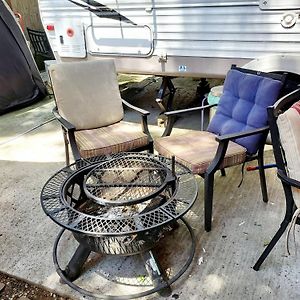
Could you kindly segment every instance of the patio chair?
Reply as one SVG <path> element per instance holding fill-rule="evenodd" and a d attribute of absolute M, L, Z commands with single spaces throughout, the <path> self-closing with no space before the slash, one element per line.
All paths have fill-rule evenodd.
<path fill-rule="evenodd" d="M 197 110 L 202 110 L 216 105 L 217 104 L 164 113 L 168 118 L 166 127 L 163 137 L 154 140 L 154 147 L 160 154 L 168 157 L 175 156 L 176 160 L 190 168 L 194 174 L 200 174 L 204 179 L 205 231 L 211 231 L 213 197 L 214 179 L 215 172 L 220 169 L 224 175 L 224 168 L 244 163 L 257 158 L 258 162 L 263 201 L 268 202 L 267 190 L 263 165 L 264 145 L 268 132 L 266 108 L 275 103 L 279 96 L 285 80 L 286 75 L 264 73 L 232 66 L 225 79 L 223 95 L 220 99 L 217 110 L 206 131 L 194 131 L 180 135 L 170 135 L 173 127 L 173 120 L 174 116 Z"/>
<path fill-rule="evenodd" d="M 50 66 L 49 71 L 57 107 L 53 111 L 58 121 L 61 123 L 64 135 L 66 158 L 66 164 L 69 165 L 69 149 L 68 145 L 70 144 L 75 161 L 85 158 L 102 155 L 126 151 L 138 151 L 147 150 L 153 153 L 153 143 L 148 129 L 147 118 L 149 112 L 132 105 L 121 98 L 117 78 L 114 62 L 112 59 L 103 59 L 98 61 L 61 63 Z M 123 105 L 133 110 L 141 115 L 141 124 L 127 122 L 123 121 L 124 113 Z"/>
<path fill-rule="evenodd" d="M 54 55 L 52 51 L 45 32 L 43 31 L 35 30 L 28 28 L 27 27 L 27 31 L 29 39 L 34 51 L 34 56 L 36 59 L 37 55 L 40 55 L 46 59 L 50 59 L 51 60 L 55 59 Z"/>
<path fill-rule="evenodd" d="M 300 88 L 282 98 L 271 107 L 268 110 L 269 121 L 274 153 L 277 169 L 277 174 L 282 184 L 284 191 L 286 205 L 284 218 L 278 230 L 254 266 L 254 270 L 258 271 L 261 265 L 264 261 L 290 224 L 291 224 L 290 230 L 296 223 L 300 225 L 300 138 Z"/>

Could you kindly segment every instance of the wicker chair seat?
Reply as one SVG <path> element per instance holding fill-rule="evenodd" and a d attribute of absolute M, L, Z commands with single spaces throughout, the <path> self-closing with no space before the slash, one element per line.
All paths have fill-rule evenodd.
<path fill-rule="evenodd" d="M 107 126 L 94 129 L 76 131 L 75 134 L 76 141 L 80 154 L 83 158 L 114 153 L 129 151 L 145 146 L 149 143 L 147 134 L 144 134 L 141 130 L 140 124 L 132 123 L 123 121 Z"/>
<path fill-rule="evenodd" d="M 216 135 L 212 133 L 204 131 L 196 131 L 181 135 L 174 135 L 158 139 L 154 142 L 155 148 L 162 156 L 170 157 L 175 154 L 176 160 L 188 167 L 194 174 L 204 174 L 215 155 L 219 144 L 215 139 Z M 222 168 L 240 164 L 244 162 L 246 157 L 246 148 L 234 142 L 230 142 L 221 167 Z M 193 147 L 185 147 L 189 144 L 193 145 Z M 201 155 L 199 155 L 199 149 L 201 149 Z"/>

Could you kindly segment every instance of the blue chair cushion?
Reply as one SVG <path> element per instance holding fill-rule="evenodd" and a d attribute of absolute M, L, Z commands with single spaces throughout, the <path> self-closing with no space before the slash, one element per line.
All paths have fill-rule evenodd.
<path fill-rule="evenodd" d="M 254 74 L 246 73 L 233 69 L 231 69 L 228 73 L 225 80 L 223 94 L 220 99 L 217 110 L 208 127 L 207 130 L 218 135 L 231 134 L 259 128 L 267 125 L 267 107 L 274 104 L 278 98 L 283 84 L 281 81 L 266 77 Z M 260 134 L 250 136 L 234 140 L 235 142 L 245 147 L 250 155 L 257 152 L 262 135 Z"/>

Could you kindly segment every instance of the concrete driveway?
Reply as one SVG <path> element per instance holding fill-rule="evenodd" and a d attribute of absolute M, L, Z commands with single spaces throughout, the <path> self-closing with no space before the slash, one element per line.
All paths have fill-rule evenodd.
<path fill-rule="evenodd" d="M 284 213 L 283 191 L 273 169 L 267 171 L 270 201 L 267 205 L 262 202 L 258 181 L 258 173 L 248 172 L 241 187 L 237 187 L 241 174 L 240 166 L 228 169 L 226 177 L 217 177 L 216 181 L 213 228 L 209 234 L 203 230 L 203 183 L 201 178 L 197 178 L 199 185 L 199 196 L 195 205 L 187 216 L 195 232 L 197 242 L 196 253 L 191 266 L 181 279 L 172 286 L 173 292 L 169 299 L 300 299 L 300 260 L 293 255 L 287 258 L 283 238 L 269 256 L 258 273 L 251 268 L 259 256 L 278 228 Z M 52 246 L 60 228 L 43 213 L 39 200 L 41 189 L 49 177 L 64 166 L 64 148 L 60 127 L 55 121 L 51 121 L 53 103 L 52 99 L 45 99 L 35 105 L 9 113 L 0 117 L 1 136 L 0 141 L 0 270 L 76 299 L 83 299 L 83 296 L 60 282 L 52 261 Z M 93 288 L 99 293 L 108 292 L 113 293 L 134 291 L 137 287 L 122 284 L 117 288 L 100 274 L 98 268 L 93 266 L 94 272 L 85 272 L 79 282 L 83 286 Z M 164 263 L 171 264 L 181 259 L 185 243 L 179 230 L 178 236 L 166 242 L 166 248 L 171 246 L 173 253 Z M 114 272 L 121 265 L 133 268 L 134 263 L 117 261 L 112 257 L 102 266 L 106 272 Z M 74 243 L 71 236 L 67 235 L 62 246 L 62 264 L 74 250 Z M 150 129 L 154 136 L 161 134 L 162 130 L 153 124 Z M 188 122 L 197 123 L 199 115 L 191 115 Z M 153 294 L 146 299 L 160 299 L 159 294 Z M 269 150 L 267 154 L 268 161 L 272 161 L 272 154 Z M 177 126 L 184 127 L 180 120 Z M 295 232 L 299 238 L 299 227 Z M 126 118 L 131 119 L 131 115 L 127 113 Z M 154 108 L 153 115 L 159 113 Z"/>

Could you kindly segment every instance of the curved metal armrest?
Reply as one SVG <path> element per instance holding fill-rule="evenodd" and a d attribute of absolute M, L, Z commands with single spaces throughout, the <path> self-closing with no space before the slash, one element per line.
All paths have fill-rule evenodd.
<path fill-rule="evenodd" d="M 297 180 L 290 177 L 286 176 L 282 170 L 278 170 L 277 173 L 277 175 L 280 179 L 281 180 L 285 183 L 293 187 L 297 187 L 296 188 L 300 189 L 300 182 Z"/>
<path fill-rule="evenodd" d="M 212 105 L 207 105 L 203 106 L 195 107 L 184 109 L 172 111 L 165 112 L 164 115 L 168 116 L 172 116 L 181 114 L 191 112 L 201 110 L 199 111 L 216 106 L 218 105 L 216 104 L 210 104 Z"/>
<path fill-rule="evenodd" d="M 175 116 L 178 115 L 191 112 L 198 111 L 202 111 L 205 109 L 217 106 L 217 104 L 210 104 L 212 105 L 208 105 L 196 107 L 185 109 L 178 110 L 165 112 L 163 115 L 165 115 L 167 118 L 167 124 L 164 132 L 162 136 L 168 136 L 171 134 L 175 120 Z"/>
<path fill-rule="evenodd" d="M 149 111 L 142 109 L 133 105 L 126 101 L 122 99 L 122 103 L 127 107 L 143 115 L 149 115 L 150 113 Z"/>
<path fill-rule="evenodd" d="M 269 125 L 264 127 L 253 130 L 230 134 L 220 136 L 216 136 L 216 141 L 220 142 L 219 143 L 216 154 L 214 158 L 210 164 L 206 172 L 208 173 L 212 173 L 216 171 L 220 166 L 223 160 L 227 150 L 228 146 L 230 140 L 244 137 L 252 135 L 262 133 L 266 133 L 269 129 Z"/>
<path fill-rule="evenodd" d="M 269 130 L 269 126 L 265 126 L 257 129 L 241 132 L 237 133 L 229 134 L 218 136 L 216 136 L 216 141 L 221 142 L 223 142 L 227 140 L 230 141 L 228 140 L 236 139 L 252 135 L 262 133 L 264 133 Z"/>
<path fill-rule="evenodd" d="M 147 118 L 150 113 L 149 111 L 145 110 L 142 109 L 133 105 L 122 99 L 122 103 L 129 108 L 141 114 L 142 116 L 142 124 L 141 122 L 142 127 L 142 131 L 146 134 L 147 134 L 150 140 L 152 140 L 151 134 L 150 134 L 148 126 L 148 120 Z"/>
<path fill-rule="evenodd" d="M 76 162 L 80 160 L 81 158 L 79 150 L 76 143 L 75 134 L 75 130 L 76 130 L 75 126 L 62 117 L 58 112 L 57 107 L 55 107 L 52 111 L 55 117 L 60 123 L 63 128 L 63 132 L 65 130 L 68 135 L 69 142 L 72 150 L 73 156 Z M 66 140 L 65 142 L 65 146 L 68 147 L 66 143 Z M 68 162 L 68 157 L 67 160 Z"/>
<path fill-rule="evenodd" d="M 55 117 L 67 131 L 71 131 L 71 130 L 75 131 L 76 130 L 75 126 L 62 117 L 59 113 L 56 107 L 55 107 L 52 112 L 53 112 L 53 113 Z"/>
<path fill-rule="evenodd" d="M 286 95 L 281 98 L 273 105 L 274 109 L 274 115 L 277 116 L 281 113 L 281 111 L 287 104 L 292 105 L 289 103 L 298 101 L 300 96 L 300 88 L 299 88 L 295 90 Z"/>

